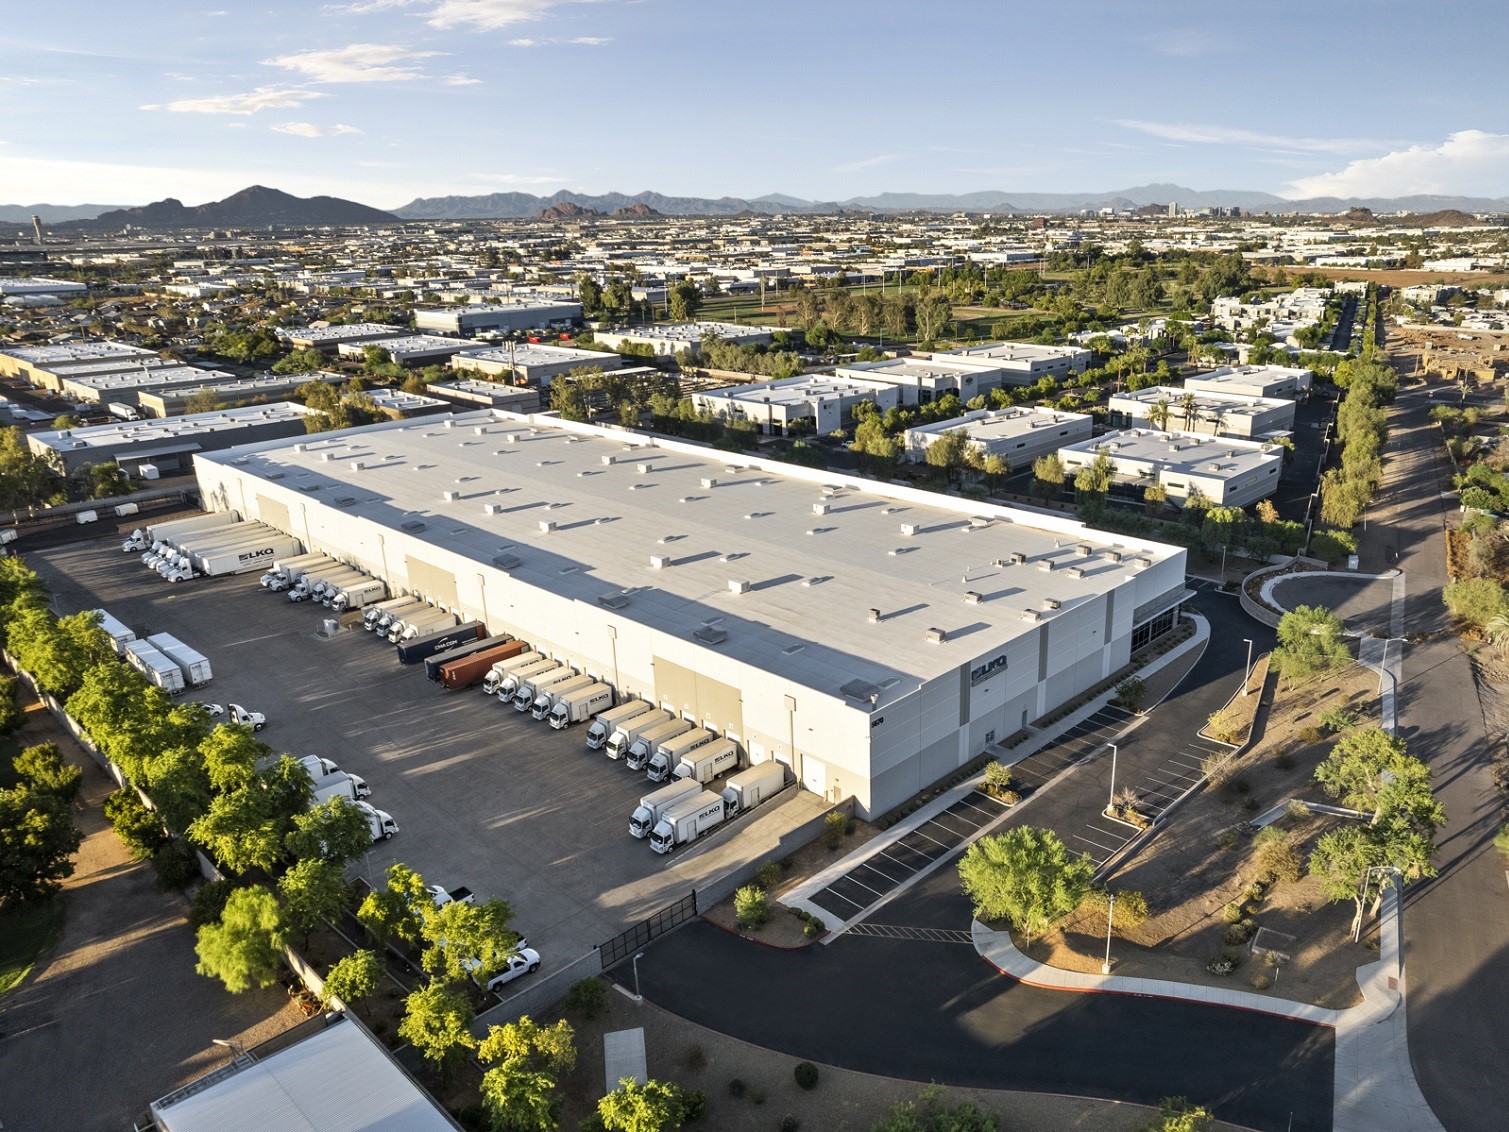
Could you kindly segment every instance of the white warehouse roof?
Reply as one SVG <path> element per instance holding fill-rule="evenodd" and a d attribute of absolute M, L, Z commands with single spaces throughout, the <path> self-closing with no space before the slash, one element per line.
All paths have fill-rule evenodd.
<path fill-rule="evenodd" d="M 724 655 L 833 696 L 857 682 L 873 686 L 881 704 L 1000 646 L 1076 605 L 1133 582 L 1138 606 L 1162 595 L 1135 580 L 1148 566 L 1184 556 L 1181 548 L 1099 532 L 1069 520 L 644 436 L 538 416 L 487 411 L 379 425 L 292 441 L 256 443 L 196 456 L 201 486 L 216 491 L 216 466 L 321 503 L 326 540 L 337 541 L 346 516 L 363 519 L 581 603 L 590 614 L 605 605 L 620 617 L 683 639 L 698 638 Z"/>

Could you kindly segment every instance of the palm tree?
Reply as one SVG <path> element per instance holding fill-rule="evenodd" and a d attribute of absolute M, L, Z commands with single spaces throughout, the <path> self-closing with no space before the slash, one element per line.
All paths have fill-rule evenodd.
<path fill-rule="evenodd" d="M 1180 400 L 1179 405 L 1184 421 L 1185 430 L 1191 430 L 1196 411 L 1197 403 L 1195 394 L 1191 392 L 1184 395 Z"/>
<path fill-rule="evenodd" d="M 1170 405 L 1167 398 L 1160 398 L 1154 406 L 1150 407 L 1147 413 L 1147 418 L 1150 424 L 1158 431 L 1166 431 L 1170 414 Z"/>

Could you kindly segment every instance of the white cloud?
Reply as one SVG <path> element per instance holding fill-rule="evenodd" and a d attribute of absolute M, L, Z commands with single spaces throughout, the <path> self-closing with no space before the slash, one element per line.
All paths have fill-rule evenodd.
<path fill-rule="evenodd" d="M 248 115 L 267 109 L 288 109 L 298 107 L 303 103 L 324 96 L 319 92 L 294 88 L 264 87 L 247 93 L 223 95 L 173 101 L 166 104 L 144 104 L 139 109 L 148 110 L 164 109 L 177 113 L 192 113 Z"/>
<path fill-rule="evenodd" d="M 471 77 L 464 73 L 458 73 L 452 75 L 446 76 L 441 79 L 442 85 L 455 86 L 459 86 L 476 85 L 481 84 L 482 80 Z"/>
<path fill-rule="evenodd" d="M 1354 160 L 1338 171 L 1293 180 L 1284 195 L 1294 199 L 1321 196 L 1398 196 L 1418 194 L 1479 195 L 1501 196 L 1509 180 L 1509 135 L 1478 130 L 1465 130 L 1452 133 L 1440 145 L 1416 144 L 1375 157 Z"/>
<path fill-rule="evenodd" d="M 834 171 L 848 173 L 881 166 L 893 163 L 901 159 L 901 154 L 892 154 L 878 155 L 837 166 Z"/>
<path fill-rule="evenodd" d="M 297 72 L 311 81 L 323 83 L 351 83 L 413 80 L 422 77 L 422 72 L 411 61 L 434 56 L 436 52 L 410 50 L 394 45 L 370 44 L 352 44 L 344 48 L 296 53 L 264 60 L 264 65 L 279 67 Z"/>
<path fill-rule="evenodd" d="M 427 15 L 427 23 L 436 28 L 468 27 L 480 30 L 495 30 L 541 19 L 551 10 L 563 3 L 595 2 L 595 0 L 439 0 Z"/>
<path fill-rule="evenodd" d="M 501 174 L 473 173 L 469 176 L 474 180 L 495 184 L 516 185 L 560 184 L 564 178 L 558 173 L 549 173 L 534 175 L 511 173 Z"/>
<path fill-rule="evenodd" d="M 599 37 L 583 36 L 571 38 L 548 37 L 544 38 L 518 38 L 508 41 L 508 46 L 523 48 L 558 45 L 574 45 L 601 46 L 612 42 L 611 37 Z"/>
<path fill-rule="evenodd" d="M 1133 119 L 1117 119 L 1115 124 L 1167 140 L 1190 144 L 1240 145 L 1262 148 L 1345 154 L 1365 151 L 1381 143 L 1365 139 L 1300 137 L 1268 134 L 1237 128 L 1185 123 L 1167 123 Z"/>
<path fill-rule="evenodd" d="M 1234 42 L 1230 37 L 1223 38 L 1193 29 L 1172 29 L 1153 33 L 1140 37 L 1140 41 L 1159 54 L 1180 57 L 1192 57 L 1219 53 L 1230 48 Z"/>
<path fill-rule="evenodd" d="M 278 132 L 306 138 L 320 138 L 343 135 L 358 135 L 363 133 L 359 128 L 343 124 L 324 126 L 302 122 L 287 122 L 272 126 L 271 129 Z"/>

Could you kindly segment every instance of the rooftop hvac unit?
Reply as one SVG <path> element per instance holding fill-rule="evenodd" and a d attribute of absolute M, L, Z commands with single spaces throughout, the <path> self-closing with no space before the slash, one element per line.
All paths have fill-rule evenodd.
<path fill-rule="evenodd" d="M 878 608 L 870 607 L 867 613 L 868 621 L 872 623 L 878 623 L 881 619 L 881 612 Z"/>
<path fill-rule="evenodd" d="M 700 480 L 700 486 L 705 489 L 714 489 L 717 485 L 717 480 L 713 477 L 702 477 Z"/>
<path fill-rule="evenodd" d="M 356 498 L 351 496 L 336 496 L 333 501 L 337 506 L 346 507 L 350 507 L 356 503 Z"/>
<path fill-rule="evenodd" d="M 652 555 L 650 558 L 650 564 L 653 569 L 663 569 L 670 565 L 671 560 L 669 556 L 663 555 Z"/>
<path fill-rule="evenodd" d="M 1069 576 L 1078 579 L 1085 577 L 1085 571 L 1082 567 L 1072 566 L 1063 571 Z"/>
<path fill-rule="evenodd" d="M 993 520 L 991 516 L 972 516 L 969 521 L 969 529 L 983 529 L 989 527 Z"/>
<path fill-rule="evenodd" d="M 491 559 L 493 565 L 505 570 L 510 570 L 516 568 L 520 565 L 520 559 L 514 554 L 507 552 L 501 552 Z"/>
<path fill-rule="evenodd" d="M 918 524 L 902 524 L 900 529 L 902 534 L 909 537 L 915 536 L 919 530 Z"/>
<path fill-rule="evenodd" d="M 357 472 L 364 470 L 366 464 L 362 461 L 352 461 L 349 465 L 350 471 Z"/>
<path fill-rule="evenodd" d="M 304 443 L 296 443 L 293 447 L 293 451 L 296 453 L 304 453 L 307 449 L 307 445 Z"/>
<path fill-rule="evenodd" d="M 721 644 L 726 640 L 728 635 L 726 631 L 720 628 L 708 625 L 698 629 L 693 635 L 697 639 L 707 644 Z"/>
<path fill-rule="evenodd" d="M 1107 558 L 1113 563 L 1119 563 L 1123 561 L 1123 555 L 1121 551 L 1107 551 L 1106 554 Z"/>
<path fill-rule="evenodd" d="M 447 490 L 442 493 L 443 500 L 446 502 L 455 502 L 461 497 L 459 492 Z"/>
<path fill-rule="evenodd" d="M 319 454 L 321 462 L 331 462 L 336 458 L 333 452 L 326 451 Z"/>
<path fill-rule="evenodd" d="M 546 534 L 554 532 L 557 528 L 556 522 L 552 520 L 540 520 L 538 523 L 539 531 Z"/>
<path fill-rule="evenodd" d="M 984 600 L 982 595 L 978 592 L 974 591 L 966 591 L 963 595 L 963 599 L 966 604 L 979 604 Z"/>
<path fill-rule="evenodd" d="M 1041 612 L 1031 609 L 1022 610 L 1022 620 L 1030 622 L 1037 622 L 1041 621 Z"/>
<path fill-rule="evenodd" d="M 730 579 L 727 586 L 732 594 L 745 594 L 749 592 L 750 588 L 750 581 L 742 579 Z"/>
<path fill-rule="evenodd" d="M 519 437 L 517 433 L 510 432 L 503 435 L 504 443 L 513 444 L 518 443 Z"/>
<path fill-rule="evenodd" d="M 946 642 L 947 638 L 947 634 L 945 630 L 937 627 L 930 627 L 927 631 L 926 638 L 929 644 L 941 644 Z"/>
<path fill-rule="evenodd" d="M 1145 569 L 1151 567 L 1153 563 L 1151 558 L 1143 556 L 1133 559 L 1133 565 L 1140 569 Z"/>
<path fill-rule="evenodd" d="M 412 533 L 416 533 L 425 529 L 427 524 L 421 520 L 416 519 L 404 521 L 401 525 L 401 529 Z"/>
<path fill-rule="evenodd" d="M 475 426 L 473 430 L 474 435 L 483 436 L 487 435 L 485 426 Z"/>
<path fill-rule="evenodd" d="M 1061 608 L 1061 603 L 1060 599 L 1046 598 L 1042 600 L 1042 607 L 1047 610 L 1057 610 Z"/>
<path fill-rule="evenodd" d="M 600 462 L 606 466 L 610 466 L 616 463 L 616 456 L 609 454 L 600 457 Z"/>
<path fill-rule="evenodd" d="M 1082 558 L 1088 558 L 1092 556 L 1093 550 L 1091 546 L 1087 544 L 1076 544 L 1075 549 L 1078 556 Z"/>
<path fill-rule="evenodd" d="M 450 429 L 454 427 L 455 420 L 448 418 L 442 422 L 442 427 L 446 429 Z"/>
<path fill-rule="evenodd" d="M 1022 552 L 1012 552 L 1009 556 L 1009 561 L 1013 564 L 1025 564 L 1027 560 L 1026 555 Z"/>
<path fill-rule="evenodd" d="M 817 515 L 826 515 L 830 512 L 829 504 L 822 502 L 812 503 L 812 512 Z"/>
<path fill-rule="evenodd" d="M 483 505 L 483 513 L 490 516 L 495 516 L 503 513 L 503 509 L 502 505 L 493 503 L 488 503 Z"/>
<path fill-rule="evenodd" d="M 1045 572 L 1053 572 L 1055 565 L 1052 559 L 1046 559 L 1038 563 L 1038 570 Z"/>
<path fill-rule="evenodd" d="M 600 604 L 609 609 L 620 610 L 626 607 L 629 603 L 629 597 L 622 593 L 608 593 L 599 595 L 598 600 Z"/>
<path fill-rule="evenodd" d="M 638 463 L 636 466 L 636 470 L 638 474 L 643 475 L 649 474 L 652 470 L 652 465 L 648 463 Z"/>

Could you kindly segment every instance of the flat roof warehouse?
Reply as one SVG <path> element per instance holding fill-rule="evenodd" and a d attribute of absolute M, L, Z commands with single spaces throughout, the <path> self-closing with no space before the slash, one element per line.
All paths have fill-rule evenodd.
<path fill-rule="evenodd" d="M 485 410 L 447 418 L 374 426 L 309 440 L 254 444 L 196 457 L 207 502 L 249 513 L 237 476 L 217 489 L 208 465 L 225 464 L 257 480 L 279 480 L 285 489 L 507 573 L 525 584 L 614 611 L 629 620 L 716 648 L 718 652 L 832 696 L 857 680 L 878 689 L 876 706 L 994 650 L 1044 621 L 1126 583 L 1129 575 L 1183 553 L 1179 548 L 1091 531 L 1075 522 L 746 457 L 722 458 L 695 446 L 561 421 Z"/>

